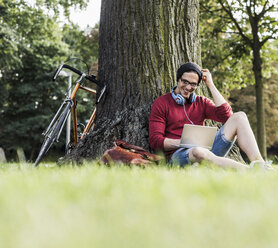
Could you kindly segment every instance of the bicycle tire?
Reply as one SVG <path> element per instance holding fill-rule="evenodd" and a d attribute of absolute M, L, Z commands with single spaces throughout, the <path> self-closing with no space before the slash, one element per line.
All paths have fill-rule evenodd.
<path fill-rule="evenodd" d="M 38 165 L 43 157 L 48 151 L 54 142 L 61 128 L 63 128 L 63 126 L 65 122 L 65 118 L 67 118 L 68 114 L 71 110 L 71 106 L 72 105 L 68 104 L 51 128 L 48 135 L 47 133 L 43 143 L 38 156 L 36 160 L 35 161 L 35 167 L 38 166 Z"/>

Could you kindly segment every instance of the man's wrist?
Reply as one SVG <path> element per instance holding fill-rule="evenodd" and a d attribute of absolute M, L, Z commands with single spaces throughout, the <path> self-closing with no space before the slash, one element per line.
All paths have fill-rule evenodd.
<path fill-rule="evenodd" d="M 169 151 L 177 149 L 180 143 L 180 139 L 175 139 L 165 138 L 164 143 L 164 149 L 165 151 Z"/>

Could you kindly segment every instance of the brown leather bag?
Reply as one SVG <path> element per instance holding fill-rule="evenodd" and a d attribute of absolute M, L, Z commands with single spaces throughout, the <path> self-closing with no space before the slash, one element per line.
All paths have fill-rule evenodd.
<path fill-rule="evenodd" d="M 141 147 L 130 144 L 122 140 L 116 140 L 114 143 L 114 147 L 106 151 L 103 155 L 101 159 L 103 162 L 108 164 L 112 162 L 113 163 L 122 163 L 132 165 L 149 165 L 159 161 L 161 158 L 160 156 L 150 153 Z"/>

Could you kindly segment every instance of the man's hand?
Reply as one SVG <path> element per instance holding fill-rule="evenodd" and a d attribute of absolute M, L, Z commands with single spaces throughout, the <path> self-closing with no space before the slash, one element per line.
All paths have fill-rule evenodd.
<path fill-rule="evenodd" d="M 202 78 L 203 82 L 207 85 L 207 87 L 211 88 L 209 87 L 214 85 L 213 83 L 212 76 L 209 70 L 207 69 L 203 69 L 201 70 L 202 72 Z"/>
<path fill-rule="evenodd" d="M 216 106 L 219 106 L 226 102 L 226 100 L 224 98 L 217 89 L 213 82 L 211 73 L 210 72 L 208 69 L 202 69 L 202 79 L 211 92 L 211 93 L 213 97 L 214 102 Z"/>

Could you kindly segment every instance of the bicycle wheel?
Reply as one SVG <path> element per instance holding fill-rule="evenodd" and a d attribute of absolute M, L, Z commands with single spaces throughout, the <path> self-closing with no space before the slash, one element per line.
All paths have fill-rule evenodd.
<path fill-rule="evenodd" d="M 57 141 L 65 123 L 67 118 L 68 117 L 71 110 L 71 105 L 72 104 L 68 103 L 65 108 L 63 112 L 61 114 L 57 119 L 55 123 L 53 124 L 51 128 L 45 136 L 45 139 L 43 143 L 38 156 L 35 162 L 35 166 L 39 166 L 38 165 L 43 157 L 47 152 L 56 139 L 56 141 Z"/>

